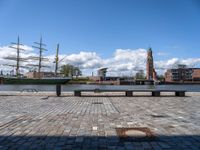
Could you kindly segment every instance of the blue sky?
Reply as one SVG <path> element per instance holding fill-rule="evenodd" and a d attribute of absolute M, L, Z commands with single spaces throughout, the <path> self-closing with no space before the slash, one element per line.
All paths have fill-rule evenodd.
<path fill-rule="evenodd" d="M 25 44 L 31 46 L 33 42 L 38 40 L 42 34 L 45 43 L 46 43 L 49 50 L 46 54 L 50 55 L 55 53 L 55 48 L 57 43 L 60 43 L 60 50 L 62 54 L 71 54 L 78 53 L 81 51 L 95 52 L 104 59 L 111 58 L 117 49 L 136 49 L 141 48 L 146 49 L 149 45 L 153 48 L 155 60 L 167 60 L 171 58 L 199 58 L 200 44 L 200 0 L 0 0 L 0 46 L 4 46 L 16 40 L 17 36 L 20 35 L 21 41 Z"/>

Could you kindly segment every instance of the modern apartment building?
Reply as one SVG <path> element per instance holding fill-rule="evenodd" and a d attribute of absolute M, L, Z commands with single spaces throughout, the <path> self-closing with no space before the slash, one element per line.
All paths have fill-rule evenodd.
<path fill-rule="evenodd" d="M 97 72 L 98 76 L 103 80 L 107 79 L 106 78 L 107 68 L 100 68 Z"/>
<path fill-rule="evenodd" d="M 189 68 L 185 65 L 178 65 L 178 67 L 173 69 L 168 69 L 166 73 L 165 74 L 165 81 L 168 82 L 179 82 L 196 81 L 200 81 L 200 68 Z"/>

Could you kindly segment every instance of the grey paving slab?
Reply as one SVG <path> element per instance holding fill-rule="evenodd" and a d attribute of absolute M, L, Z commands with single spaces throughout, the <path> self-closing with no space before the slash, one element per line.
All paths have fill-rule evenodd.
<path fill-rule="evenodd" d="M 0 96 L 0 149 L 113 149 L 160 150 L 183 149 L 200 149 L 200 95 L 192 95 L 188 97 L 77 97 L 69 96 L 65 97 L 43 96 L 21 96 Z M 147 140 L 132 138 L 128 140 L 120 138 L 117 134 L 116 128 L 132 128 L 135 127 L 148 127 L 156 138 L 152 140 Z"/>

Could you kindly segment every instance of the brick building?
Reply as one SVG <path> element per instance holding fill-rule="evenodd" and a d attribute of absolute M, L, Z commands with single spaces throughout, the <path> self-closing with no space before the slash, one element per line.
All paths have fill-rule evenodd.
<path fill-rule="evenodd" d="M 192 80 L 195 81 L 200 81 L 200 68 L 195 68 L 197 69 L 193 69 Z"/>
<path fill-rule="evenodd" d="M 155 80 L 157 79 L 156 75 L 157 76 L 156 72 L 154 68 L 154 63 L 153 59 L 152 50 L 150 47 L 147 52 L 147 56 L 146 71 L 146 79 L 149 80 Z"/>
<path fill-rule="evenodd" d="M 187 66 L 185 65 L 178 65 L 178 67 L 173 69 L 168 69 L 166 73 L 165 74 L 165 81 L 168 82 L 186 82 L 191 81 L 189 82 L 194 81 L 200 81 L 200 68 L 187 68 Z"/>

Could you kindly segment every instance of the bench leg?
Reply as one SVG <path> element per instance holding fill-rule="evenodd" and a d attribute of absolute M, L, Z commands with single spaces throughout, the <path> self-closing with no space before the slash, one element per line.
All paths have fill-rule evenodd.
<path fill-rule="evenodd" d="M 74 96 L 79 96 L 80 98 L 81 94 L 81 91 L 74 91 Z"/>
<path fill-rule="evenodd" d="M 185 96 L 185 92 L 183 92 L 177 91 L 176 93 L 175 91 L 175 96 L 184 97 Z"/>
<path fill-rule="evenodd" d="M 59 96 L 61 95 L 61 86 L 62 85 L 58 84 L 56 86 L 56 95 Z"/>
<path fill-rule="evenodd" d="M 125 91 L 127 97 L 129 97 L 133 96 L 133 95 L 132 91 Z"/>
<path fill-rule="evenodd" d="M 153 91 L 152 94 L 152 96 L 160 96 L 160 91 Z"/>

